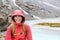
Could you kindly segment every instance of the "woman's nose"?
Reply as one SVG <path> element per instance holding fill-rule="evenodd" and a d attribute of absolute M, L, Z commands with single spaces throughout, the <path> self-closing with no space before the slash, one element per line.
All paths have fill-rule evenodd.
<path fill-rule="evenodd" d="M 15 18 L 20 18 L 18 16 Z"/>

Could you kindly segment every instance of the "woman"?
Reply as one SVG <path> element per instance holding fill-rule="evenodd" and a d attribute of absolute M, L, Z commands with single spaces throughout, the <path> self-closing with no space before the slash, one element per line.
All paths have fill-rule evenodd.
<path fill-rule="evenodd" d="M 14 27 L 14 33 L 12 33 L 12 26 L 10 25 L 7 29 L 5 40 L 32 40 L 32 36 L 30 27 L 28 26 L 30 25 L 24 24 L 25 20 L 25 18 L 23 14 L 23 11 L 19 10 L 14 10 L 11 18 L 12 20 L 12 22 L 14 26 L 13 29 Z M 24 27 L 26 30 L 25 29 L 26 33 L 24 32 L 23 25 L 26 25 Z M 13 34 L 13 35 L 12 36 L 12 34 Z"/>

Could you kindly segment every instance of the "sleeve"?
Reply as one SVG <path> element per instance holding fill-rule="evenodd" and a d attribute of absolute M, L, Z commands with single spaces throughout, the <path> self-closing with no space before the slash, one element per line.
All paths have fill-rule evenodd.
<path fill-rule="evenodd" d="M 27 34 L 27 40 L 32 40 L 32 35 L 31 30 L 29 25 L 26 26 Z"/>
<path fill-rule="evenodd" d="M 8 27 L 6 33 L 5 40 L 12 40 L 11 33 L 11 27 Z"/>

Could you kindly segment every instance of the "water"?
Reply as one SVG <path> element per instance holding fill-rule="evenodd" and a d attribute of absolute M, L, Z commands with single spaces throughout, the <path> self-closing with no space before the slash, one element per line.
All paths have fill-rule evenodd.
<path fill-rule="evenodd" d="M 41 29 L 36 28 L 32 28 L 33 32 L 33 40 L 60 40 L 60 33 L 56 33 L 56 31 L 52 31 Z"/>
<path fill-rule="evenodd" d="M 43 28 L 33 25 L 34 24 L 38 23 L 38 21 L 37 20 L 28 22 L 31 26 L 32 33 L 33 37 L 33 40 L 60 40 L 60 30 L 57 29 L 57 30 L 53 28 L 54 29 L 47 28 Z M 52 20 L 53 20 L 53 19 L 52 18 Z M 51 20 L 50 21 L 51 23 Z"/>

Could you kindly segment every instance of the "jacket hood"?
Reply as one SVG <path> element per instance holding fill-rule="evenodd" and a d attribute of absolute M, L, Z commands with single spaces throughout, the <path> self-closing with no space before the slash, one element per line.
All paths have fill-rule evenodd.
<path fill-rule="evenodd" d="M 24 23 L 25 22 L 25 18 L 24 13 L 22 10 L 14 10 L 12 14 L 12 18 L 13 22 L 15 22 L 14 19 L 15 16 L 18 15 L 22 17 L 22 22 L 20 23 Z"/>

